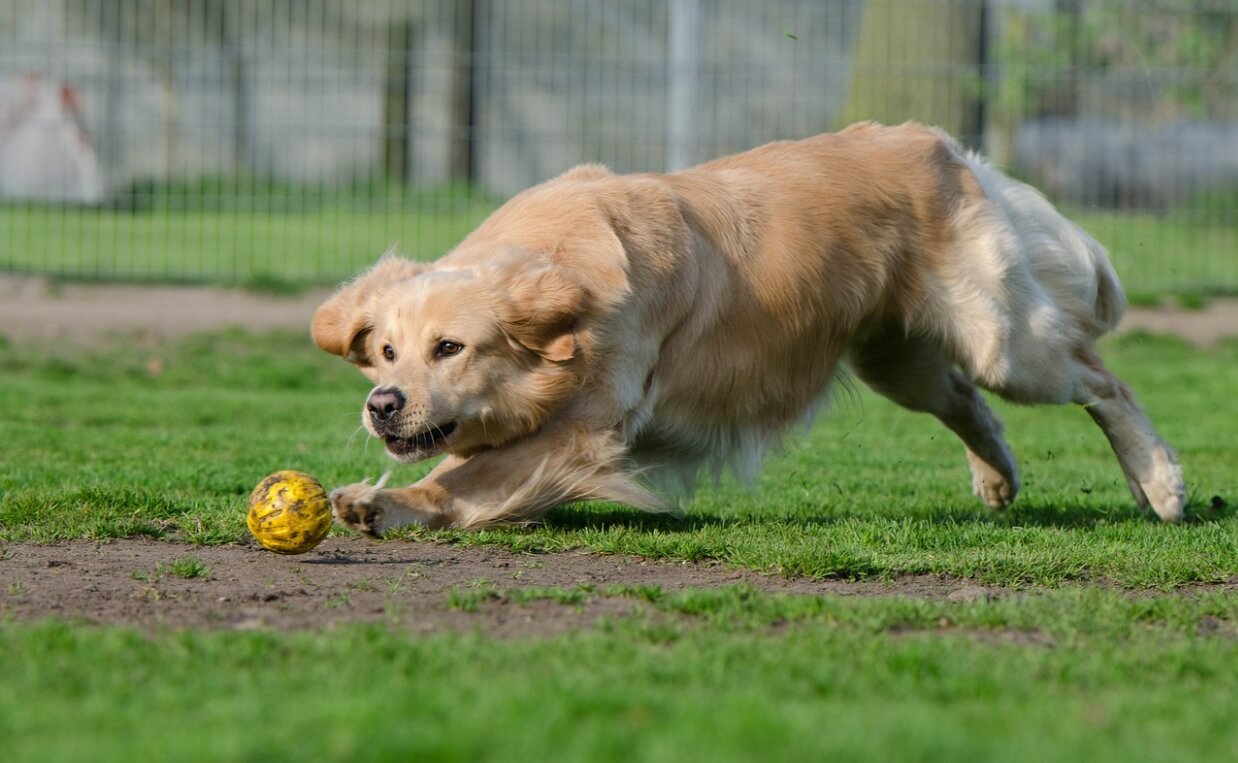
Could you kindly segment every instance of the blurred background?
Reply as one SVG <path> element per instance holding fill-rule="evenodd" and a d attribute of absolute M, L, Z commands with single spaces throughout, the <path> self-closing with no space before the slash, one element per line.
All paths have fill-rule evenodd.
<path fill-rule="evenodd" d="M 0 0 L 0 271 L 61 279 L 238 285 L 281 291 L 337 282 L 369 263 L 392 243 L 419 259 L 442 255 L 506 197 L 583 161 L 602 162 L 621 172 L 671 170 L 766 142 L 835 130 L 857 119 L 918 120 L 943 126 L 1012 174 L 1038 186 L 1110 248 L 1128 290 L 1136 295 L 1237 293 L 1238 281 L 1238 3 L 1233 0 L 191 0 Z"/>

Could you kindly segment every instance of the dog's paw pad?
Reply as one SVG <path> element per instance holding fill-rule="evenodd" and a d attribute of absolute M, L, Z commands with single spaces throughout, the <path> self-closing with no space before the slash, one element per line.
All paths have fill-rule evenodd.
<path fill-rule="evenodd" d="M 382 533 L 382 512 L 376 501 L 378 490 L 368 484 L 360 483 L 333 490 L 328 497 L 332 505 L 334 516 L 342 524 L 371 537 L 379 537 Z"/>
<path fill-rule="evenodd" d="M 1127 483 L 1139 509 L 1144 512 L 1151 511 L 1163 521 L 1173 523 L 1181 521 L 1184 515 L 1187 499 L 1187 492 L 1180 467 L 1167 448 L 1162 447 L 1152 453 L 1151 463 L 1147 470 L 1138 477 L 1133 474 L 1127 473 Z"/>
<path fill-rule="evenodd" d="M 990 508 L 1002 510 L 1008 507 L 1014 500 L 1018 493 L 1020 487 L 1017 475 L 1012 479 L 1008 479 L 994 468 L 977 458 L 969 457 L 973 479 L 972 484 L 973 494 L 981 498 Z"/>
<path fill-rule="evenodd" d="M 1013 499 L 1013 493 L 1004 481 L 995 484 L 976 480 L 973 486 L 973 493 L 984 501 L 986 505 L 993 509 L 1002 510 L 1009 506 Z"/>
<path fill-rule="evenodd" d="M 1008 507 L 1014 500 L 1017 495 L 1019 487 L 1017 483 L 1012 483 L 1000 475 L 990 470 L 986 470 L 985 473 L 973 473 L 973 494 L 981 498 L 990 508 L 1002 510 Z"/>
<path fill-rule="evenodd" d="M 1153 510 L 1162 521 L 1173 523 L 1182 521 L 1187 500 L 1187 492 L 1182 476 L 1181 467 L 1166 456 L 1158 465 L 1154 477 L 1142 484 L 1142 491 Z"/>

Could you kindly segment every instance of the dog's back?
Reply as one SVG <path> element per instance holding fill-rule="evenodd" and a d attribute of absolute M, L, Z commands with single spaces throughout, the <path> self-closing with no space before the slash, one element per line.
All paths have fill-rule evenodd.
<path fill-rule="evenodd" d="M 698 249 L 680 255 L 701 260 L 693 294 L 664 296 L 662 304 L 692 303 L 674 332 L 658 339 L 661 351 L 649 383 L 652 406 L 637 433 L 638 448 L 658 463 L 678 462 L 685 482 L 702 462 L 729 463 L 742 475 L 753 474 L 767 445 L 793 423 L 811 413 L 849 350 L 895 334 L 924 339 L 976 383 L 1022 402 L 1067 402 L 1077 395 L 1081 374 L 1076 355 L 1119 319 L 1126 301 L 1103 248 L 1033 189 L 1001 174 L 936 130 L 912 124 L 889 128 L 865 123 L 836 134 L 771 144 L 651 181 L 670 194 Z M 604 182 L 641 185 L 646 195 L 651 179 L 619 176 Z M 672 228 L 678 221 L 662 219 L 655 224 Z"/>

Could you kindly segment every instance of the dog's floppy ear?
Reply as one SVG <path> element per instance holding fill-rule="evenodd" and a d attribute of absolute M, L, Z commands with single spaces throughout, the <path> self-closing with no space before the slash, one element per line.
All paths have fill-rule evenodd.
<path fill-rule="evenodd" d="M 314 341 L 323 350 L 343 357 L 364 370 L 374 365 L 366 349 L 366 340 L 373 327 L 373 309 L 378 298 L 389 285 L 411 278 L 427 267 L 400 257 L 389 251 L 374 266 L 343 286 L 314 313 L 311 330 Z"/>
<path fill-rule="evenodd" d="M 575 357 L 578 349 L 575 333 L 586 311 L 589 297 L 587 290 L 565 278 L 559 270 L 552 266 L 543 266 L 532 270 L 516 272 L 505 279 L 500 319 L 504 333 L 513 344 L 533 352 L 547 360 L 555 362 L 565 362 Z"/>

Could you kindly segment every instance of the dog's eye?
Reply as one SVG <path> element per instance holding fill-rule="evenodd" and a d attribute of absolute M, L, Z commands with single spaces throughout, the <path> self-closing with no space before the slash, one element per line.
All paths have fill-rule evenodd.
<path fill-rule="evenodd" d="M 463 346 L 455 342 L 447 340 L 440 341 L 436 349 L 436 356 L 441 357 L 456 355 L 463 349 Z"/>
<path fill-rule="evenodd" d="M 382 354 L 384 358 L 388 361 L 393 361 L 395 358 L 395 351 L 391 344 L 386 344 L 382 349 Z"/>

